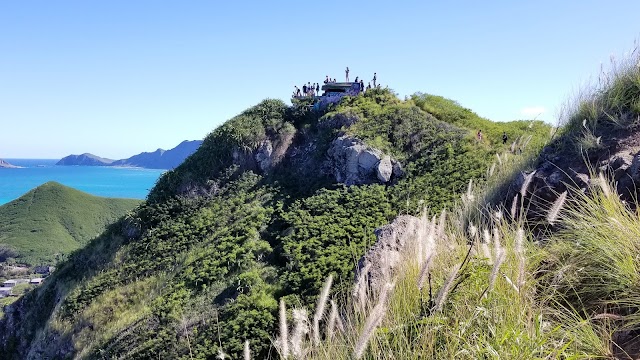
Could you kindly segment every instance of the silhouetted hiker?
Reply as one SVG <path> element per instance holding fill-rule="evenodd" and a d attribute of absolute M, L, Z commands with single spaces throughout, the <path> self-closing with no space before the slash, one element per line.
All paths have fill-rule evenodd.
<path fill-rule="evenodd" d="M 368 82 L 368 85 L 366 89 L 367 91 L 371 89 L 372 87 L 371 86 L 371 82 Z"/>
<path fill-rule="evenodd" d="M 324 81 L 325 84 L 329 83 L 330 79 L 329 79 L 328 75 L 327 75 Z"/>
<path fill-rule="evenodd" d="M 300 95 L 300 90 L 296 85 L 295 87 L 294 96 L 299 97 Z"/>
<path fill-rule="evenodd" d="M 345 71 L 346 77 L 346 82 L 349 82 L 349 69 L 347 66 Z"/>
<path fill-rule="evenodd" d="M 478 130 L 477 135 L 477 140 L 481 142 L 483 137 L 482 132 L 481 130 Z"/>
<path fill-rule="evenodd" d="M 312 93 L 313 89 L 312 91 L 313 87 L 312 89 L 311 84 L 312 83 L 308 82 L 307 87 L 308 92 L 307 96 L 308 96 Z"/>
<path fill-rule="evenodd" d="M 360 82 L 358 81 L 359 77 L 356 77 L 355 80 L 356 83 Z"/>
<path fill-rule="evenodd" d="M 377 75 L 374 71 L 373 83 L 373 87 L 376 87 Z"/>
<path fill-rule="evenodd" d="M 503 144 L 506 144 L 508 139 L 508 137 L 506 133 L 507 132 L 503 132 L 502 138 L 503 142 Z"/>
<path fill-rule="evenodd" d="M 317 96 L 320 92 L 320 87 L 318 83 L 316 86 L 316 93 L 318 94 L 316 94 Z"/>
<path fill-rule="evenodd" d="M 307 93 L 307 86 L 305 85 L 303 85 L 303 93 L 306 97 Z"/>
<path fill-rule="evenodd" d="M 363 92 L 364 92 L 365 87 L 364 86 L 363 80 L 361 78 L 360 80 L 360 91 Z"/>

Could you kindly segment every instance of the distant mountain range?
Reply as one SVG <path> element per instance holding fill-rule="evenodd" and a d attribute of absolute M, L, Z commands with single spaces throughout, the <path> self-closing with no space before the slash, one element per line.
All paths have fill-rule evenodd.
<path fill-rule="evenodd" d="M 18 168 L 18 166 L 13 165 L 1 159 L 0 160 L 0 168 Z"/>
<path fill-rule="evenodd" d="M 174 148 L 169 150 L 159 149 L 153 152 L 144 152 L 130 157 L 126 159 L 114 160 L 97 156 L 89 153 L 85 153 L 80 155 L 70 155 L 61 159 L 56 165 L 100 166 L 110 166 L 137 167 L 155 169 L 172 169 L 181 164 L 184 160 L 198 149 L 203 142 L 199 140 L 188 141 L 187 139 Z"/>

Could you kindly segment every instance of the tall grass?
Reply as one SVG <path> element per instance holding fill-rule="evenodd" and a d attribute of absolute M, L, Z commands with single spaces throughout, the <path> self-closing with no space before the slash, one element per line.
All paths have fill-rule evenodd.
<path fill-rule="evenodd" d="M 640 122 L 638 115 L 640 111 L 640 52 L 636 43 L 633 51 L 622 59 L 617 59 L 612 56 L 608 67 L 601 66 L 600 72 L 596 80 L 585 86 L 569 101 L 564 105 L 560 115 L 560 124 L 562 128 L 556 145 L 565 148 L 574 148 L 581 151 L 588 151 L 601 148 L 602 134 L 613 129 L 626 129 L 637 126 Z"/>
<path fill-rule="evenodd" d="M 640 328 L 640 271 L 635 261 L 640 251 L 640 217 L 616 197 L 607 196 L 597 187 L 585 194 L 575 190 L 564 202 L 563 210 L 555 214 L 555 226 L 563 229 L 553 235 L 547 247 L 532 243 L 532 235 L 522 227 L 522 218 L 510 223 L 505 218 L 490 218 L 479 224 L 490 233 L 489 259 L 481 250 L 478 237 L 471 237 L 455 217 L 447 221 L 446 242 L 438 241 L 423 286 L 419 286 L 423 268 L 412 253 L 405 254 L 405 265 L 387 289 L 373 289 L 366 294 L 381 293 L 384 300 L 369 298 L 364 313 L 360 305 L 347 299 L 331 318 L 340 317 L 345 323 L 345 332 L 324 333 L 320 343 L 315 343 L 311 337 L 304 337 L 305 358 L 316 359 L 455 359 L 499 358 L 512 359 L 557 358 L 610 358 L 625 351 L 623 346 L 616 345 L 616 334 Z"/>
<path fill-rule="evenodd" d="M 428 253 L 404 253 L 401 269 L 384 289 L 360 289 L 359 295 L 336 304 L 333 300 L 326 333 L 303 337 L 306 359 L 476 359 L 493 358 L 516 359 L 548 359 L 637 358 L 640 354 L 640 340 L 632 334 L 640 334 L 640 218 L 638 201 L 624 202 L 615 195 L 615 186 L 602 176 L 593 174 L 592 187 L 585 189 L 568 189 L 549 205 L 544 226 L 545 244 L 537 241 L 528 226 L 524 198 L 530 196 L 528 187 L 534 175 L 535 151 L 518 157 L 515 150 L 526 147 L 528 139 L 516 139 L 509 151 L 496 155 L 497 162 L 488 169 L 486 187 L 478 189 L 471 181 L 460 203 L 451 211 L 442 213 L 437 224 L 435 214 L 421 216 L 426 235 L 435 237 L 435 248 Z M 635 49 L 627 62 L 612 62 L 610 71 L 601 74 L 596 85 L 570 105 L 562 120 L 564 125 L 553 145 L 579 145 L 580 150 L 590 150 L 603 146 L 605 130 L 627 130 L 640 123 L 640 57 Z M 505 204 L 504 195 L 519 172 L 523 175 L 522 187 L 511 192 L 517 194 Z M 335 332 L 338 318 L 345 331 Z M 323 314 L 325 299 L 321 298 L 318 303 Z"/>
<path fill-rule="evenodd" d="M 640 252 L 640 215 L 635 211 L 637 203 L 629 204 L 612 195 L 614 187 L 601 177 L 586 192 L 571 188 L 548 207 L 547 220 L 558 231 L 549 233 L 546 245 L 533 242 L 533 234 L 527 230 L 526 209 L 518 208 L 516 216 L 505 216 L 501 208 L 492 211 L 484 200 L 488 195 L 468 190 L 459 208 L 441 217 L 425 215 L 420 218 L 427 235 L 440 233 L 435 242 L 435 248 L 423 258 L 411 252 L 404 254 L 403 264 L 384 302 L 371 295 L 384 293 L 383 289 L 370 289 L 362 293 L 367 299 L 349 298 L 333 307 L 326 328 L 335 329 L 336 317 L 344 324 L 344 331 L 326 330 L 318 343 L 309 336 L 303 337 L 306 359 L 390 359 L 495 358 L 518 359 L 549 358 L 609 358 L 626 354 L 631 347 L 620 342 L 624 335 L 640 329 L 640 270 L 636 260 Z"/>

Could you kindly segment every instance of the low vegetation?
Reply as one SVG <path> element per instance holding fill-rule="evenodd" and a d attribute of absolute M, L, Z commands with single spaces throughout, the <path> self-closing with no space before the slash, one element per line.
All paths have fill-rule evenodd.
<path fill-rule="evenodd" d="M 207 137 L 199 150 L 179 167 L 164 174 L 144 204 L 108 228 L 101 236 L 70 256 L 44 284 L 11 307 L 25 309 L 10 320 L 19 327 L 7 329 L 8 320 L 3 323 L 5 353 L 21 355 L 30 350 L 57 356 L 196 359 L 213 358 L 222 352 L 236 359 L 244 352 L 246 340 L 255 358 L 278 357 L 273 342 L 278 320 L 278 301 L 283 298 L 289 306 L 310 307 L 327 275 L 333 274 L 333 289 L 337 296 L 349 294 L 355 264 L 375 239 L 373 230 L 391 221 L 398 213 L 418 214 L 425 206 L 435 211 L 455 205 L 471 180 L 483 185 L 497 153 L 508 151 L 514 159 L 526 156 L 489 140 L 480 144 L 473 136 L 475 129 L 466 128 L 445 116 L 439 119 L 410 100 L 401 100 L 388 90 L 373 90 L 364 95 L 347 99 L 321 114 L 300 107 L 290 107 L 277 100 L 266 100 L 226 122 Z M 325 167 L 326 151 L 334 139 L 346 133 L 399 159 L 406 173 L 393 184 L 366 184 L 347 187 L 337 182 Z M 549 135 L 549 127 L 538 122 L 516 122 L 503 125 L 513 139 L 541 145 Z M 285 154 L 267 172 L 258 168 L 253 155 L 267 139 L 273 144 L 273 151 Z M 348 125 L 336 120 L 348 117 L 355 119 Z M 534 145 L 524 150 L 537 152 Z M 449 101 L 449 108 L 459 106 Z"/>
<path fill-rule="evenodd" d="M 589 188 L 568 187 L 532 223 L 525 207 L 513 207 L 496 193 L 513 174 L 534 164 L 529 158 L 511 158 L 496 167 L 484 186 L 470 186 L 461 203 L 448 213 L 446 223 L 436 223 L 437 212 L 425 212 L 414 245 L 405 251 L 398 274 L 387 279 L 387 284 L 363 293 L 345 295 L 339 291 L 318 298 L 314 320 L 322 313 L 320 327 L 309 320 L 308 311 L 296 304 L 280 303 L 280 329 L 274 339 L 281 358 L 340 359 L 401 359 L 484 358 L 530 359 L 548 358 L 585 359 L 603 358 L 634 359 L 639 357 L 640 305 L 637 257 L 640 252 L 638 200 L 622 200 L 616 192 L 616 184 L 604 173 L 592 172 Z M 602 141 L 612 141 L 608 137 L 633 134 L 640 111 L 636 106 L 640 73 L 635 55 L 631 66 L 614 67 L 603 87 L 597 87 L 592 95 L 580 101 L 566 119 L 567 126 L 548 148 L 556 154 L 582 154 L 573 162 L 589 161 L 588 148 L 561 148 L 566 145 L 583 143 L 584 130 L 597 128 Z M 415 249 L 434 242 L 435 246 L 431 252 L 422 253 Z M 525 178 L 517 192 L 526 193 L 528 184 Z M 618 119 L 629 119 L 623 125 Z"/>
<path fill-rule="evenodd" d="M 9 265 L 19 264 L 28 266 L 53 265 L 103 232 L 106 226 L 133 209 L 142 202 L 137 200 L 104 198 L 93 196 L 54 182 L 48 182 L 34 189 L 17 199 L 0 207 L 0 262 Z"/>
<path fill-rule="evenodd" d="M 560 231 L 552 233 L 544 246 L 534 242 L 522 218 L 511 221 L 498 210 L 481 223 L 465 224 L 458 214 L 452 213 L 443 233 L 437 236 L 427 214 L 423 218 L 424 228 L 415 241 L 425 243 L 435 241 L 435 248 L 422 256 L 411 249 L 404 253 L 403 265 L 397 276 L 388 278 L 388 286 L 371 290 L 364 298 L 338 296 L 321 300 L 341 305 L 324 314 L 319 333 L 315 334 L 302 310 L 294 305 L 289 319 L 284 312 L 282 323 L 293 322 L 287 352 L 279 351 L 282 358 L 341 359 L 366 358 L 376 359 L 507 358 L 531 359 L 536 358 L 635 358 L 639 355 L 635 334 L 639 329 L 640 299 L 637 295 L 638 272 L 635 260 L 640 249 L 637 241 L 640 222 L 636 212 L 611 193 L 610 184 L 605 183 L 587 194 L 577 191 L 572 199 L 560 201 L 550 208 L 547 217 Z M 281 329 L 278 340 L 281 344 L 284 333 Z M 302 341 L 296 340 L 302 330 Z M 322 342 L 312 341 L 318 335 Z"/>

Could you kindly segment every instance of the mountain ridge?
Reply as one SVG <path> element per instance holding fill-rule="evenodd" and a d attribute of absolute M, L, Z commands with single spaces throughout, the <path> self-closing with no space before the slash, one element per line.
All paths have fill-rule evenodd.
<path fill-rule="evenodd" d="M 258 359 L 273 353 L 272 342 L 279 297 L 295 304 L 312 304 L 327 274 L 335 274 L 337 292 L 348 292 L 353 278 L 354 263 L 375 240 L 373 230 L 390 222 L 400 211 L 414 213 L 426 205 L 438 210 L 457 201 L 472 177 L 482 179 L 497 152 L 508 148 L 500 138 L 504 130 L 513 138 L 531 135 L 533 148 L 549 133 L 549 126 L 535 120 L 495 124 L 472 113 L 457 111 L 461 107 L 451 100 L 437 102 L 425 97 L 422 105 L 411 99 L 402 100 L 389 90 L 376 88 L 363 95 L 345 99 L 327 111 L 316 112 L 295 101 L 293 107 L 269 98 L 233 117 L 211 132 L 196 152 L 160 178 L 146 202 L 65 261 L 44 285 L 12 305 L 0 323 L 0 343 L 16 358 L 28 353 L 60 357 L 97 356 L 137 358 L 189 358 L 213 358 L 219 350 L 238 358 L 247 338 Z M 481 141 L 476 140 L 474 129 L 453 124 L 448 113 L 456 111 L 473 123 L 493 126 Z M 436 117 L 423 109 L 424 103 L 440 110 Z M 182 323 L 187 337 L 175 333 Z M 111 309 L 108 318 L 101 315 L 105 307 Z M 212 339 L 224 339 L 223 349 Z M 38 313 L 29 310 L 38 304 Z M 118 302 L 124 295 L 128 302 Z"/>
<path fill-rule="evenodd" d="M 81 166 L 109 166 L 136 167 L 154 169 L 172 169 L 177 166 L 196 150 L 202 144 L 202 140 L 184 140 L 174 148 L 167 150 L 159 148 L 152 152 L 143 152 L 125 159 L 115 160 L 104 158 L 88 153 L 80 155 L 70 155 L 61 159 L 56 165 L 72 166 L 76 165 Z"/>

